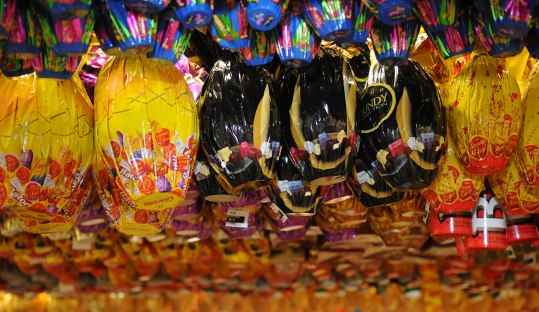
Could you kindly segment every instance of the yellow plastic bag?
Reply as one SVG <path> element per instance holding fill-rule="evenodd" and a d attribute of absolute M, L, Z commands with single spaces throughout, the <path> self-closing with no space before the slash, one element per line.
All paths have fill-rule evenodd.
<path fill-rule="evenodd" d="M 70 80 L 39 78 L 32 74 L 14 78 L 0 77 L 0 93 L 3 97 L 0 114 L 0 205 L 8 208 L 8 213 L 19 220 L 24 230 L 35 233 L 67 232 L 73 225 L 79 212 L 89 195 L 88 171 L 91 163 L 93 152 L 93 113 L 91 104 L 79 79 L 75 76 Z"/>
<path fill-rule="evenodd" d="M 198 122 L 197 109 L 181 73 L 170 63 L 134 55 L 115 57 L 101 71 L 96 84 L 95 112 L 97 157 L 96 162 L 97 178 L 101 196 L 104 200 L 110 215 L 117 224 L 119 230 L 127 234 L 140 235 L 159 231 L 168 216 L 168 212 L 182 203 L 190 184 L 198 145 Z"/>
<path fill-rule="evenodd" d="M 527 183 L 539 188 L 539 68 L 537 65 L 533 70 L 531 75 L 528 89 L 524 100 L 525 116 L 523 128 L 516 156 L 521 173 L 525 178 Z"/>
<path fill-rule="evenodd" d="M 523 112 L 519 87 L 516 81 L 494 58 L 484 55 L 479 55 L 455 78 L 448 90 L 444 103 L 448 110 L 448 120 L 451 136 L 454 141 L 457 155 L 467 171 L 472 174 L 485 176 L 502 171 L 507 165 L 516 147 L 522 122 Z"/>

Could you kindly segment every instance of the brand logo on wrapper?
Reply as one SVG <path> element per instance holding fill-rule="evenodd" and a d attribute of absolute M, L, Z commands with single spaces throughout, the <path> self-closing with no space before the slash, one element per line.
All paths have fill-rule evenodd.
<path fill-rule="evenodd" d="M 390 117 L 394 110 L 396 105 L 396 97 L 394 89 L 386 84 L 377 83 L 369 85 L 369 86 L 360 102 L 364 104 L 360 106 L 361 116 L 358 124 L 362 126 L 361 133 L 371 133 L 378 129 L 381 124 Z"/>

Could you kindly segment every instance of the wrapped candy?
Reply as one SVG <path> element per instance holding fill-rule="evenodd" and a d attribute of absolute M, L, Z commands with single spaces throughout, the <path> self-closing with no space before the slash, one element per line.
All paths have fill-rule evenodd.
<path fill-rule="evenodd" d="M 85 206 L 80 213 L 77 220 L 77 229 L 82 233 L 96 233 L 108 227 L 108 219 L 104 208 L 95 189 L 92 189 L 91 193 L 87 202 Z"/>
<path fill-rule="evenodd" d="M 93 151 L 92 132 L 93 128 L 92 109 L 81 82 L 76 78 L 68 80 L 44 79 L 31 75 L 13 79 L 1 78 L 0 88 L 4 90 L 4 102 L 2 130 L 2 153 L 4 161 L 0 169 L 4 178 L 3 187 L 5 191 L 2 201 L 2 206 L 7 207 L 15 217 L 21 221 L 24 230 L 36 233 L 64 232 L 72 227 L 80 210 L 89 195 L 88 172 Z"/>
<path fill-rule="evenodd" d="M 51 50 L 48 49 L 44 49 L 41 54 L 35 57 L 32 61 L 32 65 L 38 77 L 47 78 L 65 79 L 69 79 L 72 75 L 77 69 L 79 64 L 80 57 L 76 56 L 67 56 L 59 55 Z"/>
<path fill-rule="evenodd" d="M 503 209 L 496 199 L 488 194 L 483 194 L 473 211 L 472 218 L 472 236 L 467 237 L 465 241 L 466 251 L 475 252 L 483 250 L 498 250 L 503 251 L 509 245 L 507 244 L 506 231 L 507 225 Z"/>
<path fill-rule="evenodd" d="M 173 64 L 150 59 L 140 56 L 125 56 L 112 59 L 100 72 L 96 87 L 96 110 L 95 114 L 96 126 L 96 144 L 98 148 L 96 169 L 101 197 L 113 221 L 123 223 L 134 231 L 138 224 L 142 232 L 144 227 L 152 233 L 166 220 L 169 210 L 176 207 L 184 200 L 191 181 L 191 177 L 198 145 L 198 127 L 197 110 L 181 74 L 176 69 Z"/>
<path fill-rule="evenodd" d="M 444 105 L 448 108 L 448 122 L 450 129 L 451 138 L 455 144 L 456 155 L 469 173 L 484 176 L 502 171 L 507 165 L 516 148 L 522 123 L 522 116 L 523 112 L 519 87 L 515 79 L 510 76 L 502 65 L 498 66 L 495 59 L 485 55 L 475 57 L 452 82 L 452 87 L 447 89 Z"/>
<path fill-rule="evenodd" d="M 361 224 L 367 222 L 367 209 L 359 201 L 356 197 L 352 196 L 340 201 L 332 203 L 325 203 L 321 205 L 320 210 L 315 217 L 316 224 L 321 228 L 325 235 L 326 239 L 335 242 L 343 240 L 349 240 L 351 236 L 355 235 L 355 231 L 359 228 Z"/>
<path fill-rule="evenodd" d="M 361 0 L 377 17 L 380 21 L 387 25 L 396 25 L 401 23 L 409 19 L 413 16 L 413 7 L 412 0 Z"/>
<path fill-rule="evenodd" d="M 481 178 L 468 174 L 460 163 L 456 155 L 453 142 L 449 139 L 449 144 L 445 158 L 441 161 L 438 175 L 431 185 L 421 191 L 423 196 L 429 205 L 429 213 L 428 224 L 431 235 L 437 239 L 443 240 L 449 238 L 471 235 L 471 213 L 476 204 L 479 199 L 479 194 L 483 185 Z"/>
<path fill-rule="evenodd" d="M 350 168 L 350 162 L 356 151 L 357 135 L 355 129 L 356 84 L 350 74 L 343 78 L 343 59 L 333 54 L 331 50 L 326 50 L 323 56 L 317 59 L 311 66 L 298 70 L 292 69 L 285 72 L 281 81 L 280 105 L 282 111 L 289 111 L 290 121 L 283 125 L 289 127 L 292 139 L 290 153 L 293 161 L 307 182 L 317 185 L 328 185 L 344 181 Z"/>
<path fill-rule="evenodd" d="M 152 244 L 140 238 L 136 237 L 129 239 L 125 237 L 121 237 L 121 247 L 126 254 L 128 259 L 131 261 L 140 281 L 147 281 L 157 274 L 160 269 L 160 264 L 158 256 Z"/>
<path fill-rule="evenodd" d="M 149 55 L 153 58 L 166 60 L 176 64 L 189 45 L 190 33 L 183 31 L 180 27 L 181 25 L 179 20 L 175 16 L 172 10 L 168 10 L 160 15 L 157 30 L 157 37 L 152 51 Z"/>
<path fill-rule="evenodd" d="M 214 216 L 222 230 L 232 239 L 252 237 L 261 226 L 259 215 L 260 203 L 258 202 L 259 198 L 252 193 L 246 193 L 241 195 L 239 200 L 229 203 L 220 203 L 213 212 Z"/>
<path fill-rule="evenodd" d="M 182 23 L 186 28 L 190 29 L 207 26 L 210 24 L 212 18 L 213 4 L 213 0 L 176 0 L 177 7 L 176 10 L 176 14 Z"/>
<path fill-rule="evenodd" d="M 124 0 L 126 5 L 129 9 L 134 11 L 139 12 L 146 14 L 153 14 L 158 13 L 166 8 L 170 2 L 170 0 Z"/>
<path fill-rule="evenodd" d="M 455 22 L 451 25 L 443 26 L 433 29 L 427 28 L 427 30 L 429 37 L 435 45 L 442 57 L 447 58 L 471 52 L 473 48 L 474 38 L 474 28 L 472 14 L 473 14 L 471 10 L 467 10 L 459 14 L 456 18 Z"/>
<path fill-rule="evenodd" d="M 304 14 L 307 20 L 319 37 L 325 40 L 336 41 L 341 41 L 349 36 L 353 27 L 352 17 L 353 11 L 353 7 L 352 0 L 307 0 L 305 3 Z"/>
<path fill-rule="evenodd" d="M 320 43 L 318 38 L 302 16 L 303 11 L 304 9 L 300 2 L 294 2 L 290 9 L 290 12 L 285 16 L 280 24 L 278 31 L 277 45 L 277 52 L 281 62 L 289 66 L 300 67 L 312 62 L 313 58 L 317 55 Z"/>
<path fill-rule="evenodd" d="M 517 159 L 512 159 L 505 171 L 490 177 L 490 184 L 500 202 L 503 206 L 505 211 L 507 226 L 506 234 L 508 243 L 512 245 L 524 242 L 531 242 L 539 239 L 539 235 L 536 224 L 529 212 L 536 212 L 539 208 L 539 190 L 535 185 L 531 185 L 521 176 L 517 167 Z"/>
<path fill-rule="evenodd" d="M 270 95 L 274 94 L 269 73 L 263 69 L 251 68 L 238 61 L 234 55 L 230 55 L 216 62 L 206 83 L 205 90 L 201 99 L 201 117 L 202 147 L 212 168 L 217 175 L 223 177 L 218 179 L 224 189 L 231 194 L 235 194 L 243 190 L 254 189 L 266 183 L 273 175 L 274 163 L 280 153 L 279 121 L 276 100 Z"/>
<path fill-rule="evenodd" d="M 413 48 L 419 32 L 420 24 L 414 19 L 395 25 L 391 26 L 383 24 L 376 20 L 370 30 L 370 34 L 378 62 L 390 62 L 401 59 L 407 59 L 412 48 Z"/>
<path fill-rule="evenodd" d="M 424 207 L 425 203 L 418 194 L 409 194 L 404 200 L 398 203 L 387 206 L 377 207 L 369 210 L 368 219 L 370 225 L 374 232 L 382 237 L 386 245 L 391 246 L 400 246 L 418 249 L 425 243 L 429 236 L 427 227 L 422 220 L 424 213 Z"/>
<path fill-rule="evenodd" d="M 347 44 L 356 45 L 360 45 L 366 43 L 368 37 L 374 21 L 374 17 L 370 13 L 366 5 L 361 1 L 354 1 L 353 18 L 353 28 L 351 33 L 347 39 L 343 40 L 343 43 Z"/>
<path fill-rule="evenodd" d="M 117 0 L 98 0 L 105 2 L 101 4 L 104 15 L 100 17 L 106 19 L 100 22 L 108 32 L 97 31 L 98 36 L 106 34 L 109 36 L 113 36 L 114 44 L 119 46 L 122 51 L 133 49 L 148 51 L 154 45 L 157 28 L 157 21 L 155 17 L 145 15 L 141 13 L 130 10 L 126 7 L 123 1 Z"/>
<path fill-rule="evenodd" d="M 258 32 L 251 30 L 249 38 L 249 47 L 240 49 L 246 64 L 253 66 L 265 65 L 273 60 L 276 50 L 275 43 L 273 38 L 274 34 L 270 33 Z"/>
<path fill-rule="evenodd" d="M 358 102 L 363 104 L 359 106 L 356 119 L 362 138 L 365 142 L 362 152 L 375 156 L 377 161 L 377 169 L 382 178 L 390 185 L 398 190 L 415 189 L 420 189 L 430 184 L 436 176 L 439 161 L 445 149 L 445 116 L 441 104 L 441 100 L 434 83 L 418 64 L 410 60 L 391 65 L 376 64 L 371 70 L 365 88 L 359 98 Z"/>
<path fill-rule="evenodd" d="M 475 2 L 476 5 L 493 24 L 494 30 L 497 34 L 514 38 L 521 38 L 525 37 L 528 31 L 528 24 L 531 17 L 533 7 L 536 5 L 536 0 L 522 0 L 518 1 L 506 0 L 481 0 Z"/>
<path fill-rule="evenodd" d="M 506 57 L 518 54 L 522 49 L 524 45 L 524 41 L 523 38 L 513 38 L 496 32 L 493 22 L 487 17 L 486 18 L 484 12 L 476 19 L 476 23 L 474 27 L 477 39 L 489 55 L 496 57 Z"/>
<path fill-rule="evenodd" d="M 54 19 L 67 19 L 75 17 L 82 17 L 87 15 L 91 8 L 92 4 L 92 0 L 35 0 L 43 5 Z"/>
<path fill-rule="evenodd" d="M 253 29 L 264 32 L 272 29 L 276 27 L 280 21 L 283 12 L 286 11 L 289 0 L 248 0 L 246 9 L 247 17 L 249 24 Z"/>
<path fill-rule="evenodd" d="M 525 109 L 524 116 L 524 122 L 522 131 L 516 156 L 517 164 L 521 174 L 525 179 L 525 183 L 529 185 L 528 187 L 532 186 L 539 190 L 539 116 L 539 108 L 536 101 L 539 99 L 539 67 L 536 66 L 530 75 L 529 87 L 528 88 L 524 100 L 523 105 Z"/>
<path fill-rule="evenodd" d="M 245 8 L 241 1 L 237 0 L 230 0 L 216 3 L 213 18 L 213 22 L 210 28 L 210 32 L 215 41 L 217 41 L 222 48 L 226 49 L 235 50 L 249 46 L 248 33 L 248 24 L 246 16 Z"/>

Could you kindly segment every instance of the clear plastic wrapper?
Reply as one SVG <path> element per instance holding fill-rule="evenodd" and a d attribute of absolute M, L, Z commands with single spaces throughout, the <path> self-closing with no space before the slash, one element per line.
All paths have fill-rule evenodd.
<path fill-rule="evenodd" d="M 257 66 L 264 65 L 271 62 L 274 58 L 276 51 L 275 41 L 274 38 L 276 34 L 271 32 L 259 32 L 251 30 L 249 37 L 249 47 L 240 49 L 245 63 L 251 66 Z"/>
<path fill-rule="evenodd" d="M 276 27 L 280 21 L 283 14 L 286 10 L 290 0 L 248 0 L 246 9 L 247 17 L 250 26 L 254 29 L 265 32 L 272 29 Z"/>
<path fill-rule="evenodd" d="M 196 107 L 180 72 L 170 63 L 146 58 L 142 56 L 122 56 L 111 59 L 100 73 L 96 87 L 96 143 L 97 149 L 96 174 L 102 200 L 106 201 L 106 209 L 121 231 L 124 223 L 126 227 L 124 232 L 136 230 L 137 224 L 141 227 L 141 231 L 146 232 L 145 228 L 152 232 L 166 221 L 169 211 L 177 206 L 184 200 L 190 184 L 198 146 L 198 116 Z"/>
<path fill-rule="evenodd" d="M 214 3 L 214 0 L 175 0 L 176 6 L 176 14 L 182 23 L 186 28 L 190 29 L 207 26 L 211 23 Z"/>
<path fill-rule="evenodd" d="M 3 179 L 3 198 L 2 203 L 21 223 L 24 230 L 36 233 L 64 232 L 72 227 L 79 212 L 89 195 L 88 174 L 93 148 L 92 133 L 93 129 L 92 108 L 79 79 L 63 80 L 37 78 L 34 74 L 14 79 L 2 77 L 0 85 L 5 96 L 5 104 L 2 113 L 2 163 L 0 167 Z"/>
<path fill-rule="evenodd" d="M 357 112 L 357 125 L 362 140 L 366 142 L 361 152 L 376 156 L 378 173 L 390 185 L 398 190 L 415 189 L 420 189 L 430 184 L 437 175 L 438 163 L 445 150 L 446 123 L 445 116 L 440 97 L 434 83 L 419 65 L 413 61 L 409 60 L 390 65 L 383 65 L 377 64 L 372 68 L 364 90 L 358 100 L 361 104 Z"/>
<path fill-rule="evenodd" d="M 373 25 L 370 30 L 370 35 L 378 61 L 388 63 L 394 62 L 396 60 L 404 60 L 408 58 L 410 52 L 413 48 L 419 33 L 420 25 L 417 20 L 413 19 L 392 26 L 384 24 L 377 20 L 375 20 Z"/>
<path fill-rule="evenodd" d="M 382 22 L 387 25 L 394 25 L 399 24 L 412 17 L 413 15 L 413 7 L 412 0 L 361 0 L 377 17 Z"/>
<path fill-rule="evenodd" d="M 318 53 L 320 41 L 303 17 L 304 8 L 302 2 L 292 2 L 289 11 L 284 17 L 278 28 L 277 49 L 277 53 L 282 63 L 289 66 L 298 67 L 311 63 Z"/>
<path fill-rule="evenodd" d="M 325 40 L 336 41 L 341 41 L 350 35 L 353 27 L 352 15 L 353 15 L 353 0 L 307 0 L 305 3 L 305 9 L 304 13 L 305 17 L 311 26 L 315 31 L 319 37 Z"/>
<path fill-rule="evenodd" d="M 224 55 L 223 59 L 216 62 L 207 81 L 200 103 L 201 109 L 201 117 L 202 147 L 212 168 L 217 175 L 223 177 L 218 179 L 226 191 L 233 194 L 243 190 L 254 189 L 261 185 L 266 184 L 273 175 L 274 164 L 280 153 L 279 118 L 276 100 L 273 96 L 275 94 L 269 73 L 260 68 L 252 68 L 245 65 L 234 55 Z"/>
<path fill-rule="evenodd" d="M 468 172 L 477 175 L 485 176 L 499 172 L 505 168 L 516 149 L 522 124 L 523 111 L 519 87 L 514 78 L 510 76 L 503 66 L 498 64 L 495 59 L 486 55 L 481 55 L 475 57 L 452 82 L 451 88 L 447 88 L 447 94 L 444 100 L 444 104 L 448 109 L 448 121 L 457 156 Z"/>
<path fill-rule="evenodd" d="M 358 140 L 355 128 L 356 92 L 356 84 L 346 64 L 341 56 L 335 55 L 334 51 L 326 50 L 323 55 L 316 59 L 314 63 L 307 67 L 298 70 L 292 69 L 285 71 L 281 80 L 280 107 L 283 112 L 288 111 L 290 120 L 287 124 L 291 132 L 290 153 L 293 161 L 307 182 L 317 185 L 328 185 L 344 181 L 351 168 L 351 160 L 357 149 L 356 144 Z M 348 73 L 344 78 L 343 70 Z"/>
<path fill-rule="evenodd" d="M 210 32 L 215 41 L 217 41 L 220 46 L 225 49 L 235 50 L 247 47 L 249 43 L 248 36 L 248 25 L 245 6 L 241 0 L 233 0 L 231 1 L 224 1 L 216 3 L 215 4 L 212 23 L 210 28 Z"/>

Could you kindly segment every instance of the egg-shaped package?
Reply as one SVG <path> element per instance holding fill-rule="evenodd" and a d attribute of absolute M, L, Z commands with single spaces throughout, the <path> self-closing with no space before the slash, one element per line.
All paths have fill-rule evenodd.
<path fill-rule="evenodd" d="M 96 130 L 97 166 L 102 172 L 96 171 L 97 176 L 112 174 L 112 189 L 117 189 L 120 193 L 120 205 L 133 210 L 143 210 L 162 211 L 174 208 L 183 201 L 190 184 L 198 146 L 198 121 L 197 110 L 187 86 L 180 72 L 171 63 L 139 56 L 122 56 L 111 59 L 100 72 L 96 86 L 95 109 Z"/>
<path fill-rule="evenodd" d="M 468 172 L 476 175 L 487 176 L 501 171 L 505 168 L 516 149 L 522 124 L 523 110 L 521 103 L 521 94 L 516 80 L 493 58 L 486 55 L 479 55 L 474 58 L 453 81 L 451 88 L 447 88 L 447 95 L 444 99 L 444 104 L 448 109 L 448 122 L 451 138 L 455 144 L 456 154 Z"/>
<path fill-rule="evenodd" d="M 331 51 L 327 50 L 310 65 L 297 70 L 291 69 L 283 74 L 279 96 L 281 112 L 289 112 L 288 128 L 292 138 L 290 149 L 291 157 L 302 174 L 305 180 L 312 184 L 321 185 L 329 185 L 344 181 L 350 170 L 352 156 L 355 155 L 357 138 L 355 128 L 356 84 L 353 78 L 348 79 L 342 72 L 347 67 L 341 56 L 336 55 Z"/>
<path fill-rule="evenodd" d="M 418 64 L 410 60 L 405 60 L 392 65 L 377 64 L 372 67 L 364 89 L 359 97 L 356 122 L 358 130 L 365 145 L 361 152 L 376 156 L 378 173 L 390 185 L 398 190 L 415 189 L 420 189 L 430 184 L 436 176 L 439 161 L 445 150 L 446 123 L 445 115 L 437 88 L 432 80 Z"/>
<path fill-rule="evenodd" d="M 213 170 L 221 178 L 217 179 L 229 193 L 236 193 L 248 189 L 255 189 L 269 181 L 274 175 L 273 168 L 280 151 L 279 121 L 277 105 L 274 95 L 274 88 L 269 74 L 265 69 L 250 67 L 244 64 L 234 55 L 227 55 L 215 63 L 206 82 L 205 89 L 200 99 L 202 147 Z"/>
<path fill-rule="evenodd" d="M 0 77 L 0 89 L 3 95 L 0 124 L 0 204 L 21 221 L 24 230 L 37 233 L 65 232 L 72 227 L 80 210 L 90 193 L 88 171 L 91 163 L 93 151 L 93 113 L 91 104 L 79 79 L 75 77 L 70 80 L 44 79 L 32 74 L 15 78 Z"/>
<path fill-rule="evenodd" d="M 517 164 L 520 170 L 521 175 L 525 177 L 527 183 L 533 185 L 539 189 L 539 67 L 535 66 L 530 76 L 529 85 L 523 102 L 524 114 L 524 122 L 516 156 Z"/>

